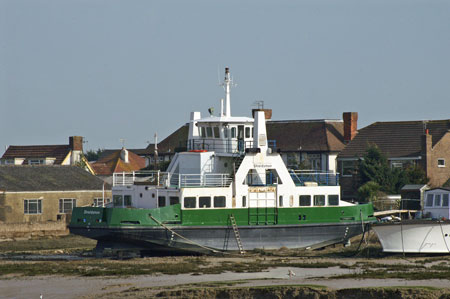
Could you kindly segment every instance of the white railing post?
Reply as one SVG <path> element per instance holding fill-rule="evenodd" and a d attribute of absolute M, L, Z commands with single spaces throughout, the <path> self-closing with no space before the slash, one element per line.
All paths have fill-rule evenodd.
<path fill-rule="evenodd" d="M 125 185 L 125 172 L 123 172 L 122 175 L 122 185 Z"/>
<path fill-rule="evenodd" d="M 181 186 L 181 174 L 177 175 L 179 176 L 178 181 L 178 187 L 180 190 Z"/>

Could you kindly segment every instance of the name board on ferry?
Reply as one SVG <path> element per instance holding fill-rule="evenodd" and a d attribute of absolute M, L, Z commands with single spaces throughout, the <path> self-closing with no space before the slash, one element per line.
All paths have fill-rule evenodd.
<path fill-rule="evenodd" d="M 248 191 L 252 193 L 259 193 L 274 192 L 276 191 L 276 187 L 249 187 Z"/>
<path fill-rule="evenodd" d="M 254 166 L 256 168 L 271 168 L 272 166 L 271 164 L 265 163 L 255 163 Z"/>

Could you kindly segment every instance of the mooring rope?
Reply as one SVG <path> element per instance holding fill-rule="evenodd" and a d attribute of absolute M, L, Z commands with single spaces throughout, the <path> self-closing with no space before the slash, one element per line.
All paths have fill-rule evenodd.
<path fill-rule="evenodd" d="M 150 218 L 158 224 L 167 230 L 171 232 L 182 239 L 183 239 L 195 245 L 207 250 L 211 251 L 215 253 L 221 253 L 223 254 L 225 252 L 221 252 L 214 249 L 200 244 L 185 237 L 174 231 L 165 225 L 161 222 L 156 219 L 151 215 L 149 215 Z"/>

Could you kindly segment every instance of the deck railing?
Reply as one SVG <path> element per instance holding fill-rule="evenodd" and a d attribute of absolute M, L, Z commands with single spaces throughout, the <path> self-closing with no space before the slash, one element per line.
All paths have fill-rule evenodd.
<path fill-rule="evenodd" d="M 326 171 L 322 172 L 319 172 L 315 170 L 289 170 L 290 175 L 294 182 L 298 186 L 305 186 L 317 184 L 319 186 L 339 186 L 339 173 Z"/>
<path fill-rule="evenodd" d="M 203 138 L 199 139 L 192 139 L 187 142 L 187 150 L 201 150 L 214 151 L 218 153 L 225 153 L 234 154 L 238 153 L 243 154 L 247 148 L 253 148 L 253 141 L 247 141 L 236 139 L 229 139 L 207 138 Z M 268 146 L 274 153 L 276 150 L 276 140 L 268 140 Z"/>
<path fill-rule="evenodd" d="M 142 184 L 155 185 L 163 187 L 179 187 L 177 188 L 186 187 L 226 187 L 231 184 L 232 180 L 229 174 L 222 173 L 218 174 L 214 173 L 200 174 L 177 174 L 179 173 L 171 174 L 166 172 L 154 171 L 138 171 L 132 172 L 113 173 L 113 186 L 124 186 L 136 184 Z"/>

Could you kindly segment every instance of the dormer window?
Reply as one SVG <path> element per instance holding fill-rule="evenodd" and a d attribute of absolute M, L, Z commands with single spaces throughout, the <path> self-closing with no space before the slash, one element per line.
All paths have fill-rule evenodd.
<path fill-rule="evenodd" d="M 45 164 L 44 161 L 44 159 L 29 159 L 28 162 L 29 165 L 40 165 Z"/>

